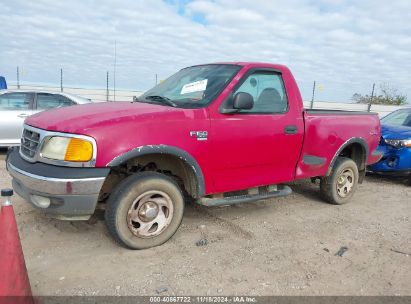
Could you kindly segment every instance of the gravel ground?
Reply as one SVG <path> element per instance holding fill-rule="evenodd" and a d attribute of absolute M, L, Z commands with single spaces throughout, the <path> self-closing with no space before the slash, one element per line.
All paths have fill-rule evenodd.
<path fill-rule="evenodd" d="M 277 295 L 411 295 L 411 204 L 411 188 L 403 180 L 368 176 L 350 203 L 342 206 L 334 206 L 322 202 L 317 193 L 318 186 L 304 180 L 290 185 L 294 191 L 291 196 L 235 206 L 210 208 L 193 205 L 187 205 L 182 225 L 174 237 L 163 246 L 141 251 L 131 251 L 117 246 L 110 237 L 105 227 L 101 214 L 97 214 L 94 222 L 67 222 L 50 219 L 26 203 L 16 195 L 13 201 L 29 274 L 34 294 L 39 295 Z M 5 169 L 4 152 L 0 157 L 0 187 L 10 187 L 11 181 Z M 335 255 L 343 247 L 348 247 L 347 251 L 341 256 Z M 199 246 L 195 243 L 205 238 L 207 245 Z"/>

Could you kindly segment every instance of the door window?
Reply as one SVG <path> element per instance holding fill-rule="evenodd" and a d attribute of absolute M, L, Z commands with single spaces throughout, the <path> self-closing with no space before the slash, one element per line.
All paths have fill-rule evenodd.
<path fill-rule="evenodd" d="M 30 108 L 31 94 L 29 93 L 7 93 L 0 95 L 0 110 L 16 110 L 14 111 L 23 110 L 27 110 Z"/>
<path fill-rule="evenodd" d="M 241 113 L 253 113 L 257 114 L 272 113 L 285 113 L 288 108 L 288 101 L 281 75 L 273 72 L 262 71 L 260 72 L 256 72 L 248 76 L 238 89 L 235 91 L 234 95 L 238 92 L 246 92 L 253 96 L 254 102 L 253 108 L 249 110 L 241 110 Z"/>
<path fill-rule="evenodd" d="M 55 94 L 42 93 L 38 93 L 37 96 L 37 109 L 40 110 L 45 110 L 53 108 L 58 108 L 72 105 L 74 104 L 72 101 L 65 97 L 61 95 Z"/>
<path fill-rule="evenodd" d="M 381 119 L 381 123 L 388 124 L 400 126 L 411 126 L 411 112 L 408 108 L 404 110 L 398 110 L 394 112 L 393 112 Z"/>

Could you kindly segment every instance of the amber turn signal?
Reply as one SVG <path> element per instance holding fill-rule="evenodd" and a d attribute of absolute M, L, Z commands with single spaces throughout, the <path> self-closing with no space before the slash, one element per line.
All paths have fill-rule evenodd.
<path fill-rule="evenodd" d="M 77 138 L 71 138 L 67 147 L 64 160 L 66 161 L 79 162 L 86 162 L 91 160 L 93 155 L 93 148 L 92 143 L 86 140 L 81 139 Z"/>

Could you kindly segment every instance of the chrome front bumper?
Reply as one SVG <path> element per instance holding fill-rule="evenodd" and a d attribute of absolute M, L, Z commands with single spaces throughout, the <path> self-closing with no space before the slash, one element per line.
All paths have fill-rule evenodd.
<path fill-rule="evenodd" d="M 77 195 L 98 194 L 105 180 L 105 177 L 91 178 L 72 179 L 54 178 L 36 175 L 24 171 L 17 168 L 13 164 L 8 164 L 8 170 L 11 176 L 16 179 L 30 189 L 41 189 L 41 192 L 50 194 L 51 195 Z"/>
<path fill-rule="evenodd" d="M 87 219 L 94 213 L 97 203 L 100 191 L 109 172 L 109 168 L 78 168 L 58 167 L 53 165 L 38 163 L 34 164 L 26 161 L 18 154 L 18 149 L 14 149 L 7 157 L 7 169 L 14 180 L 12 182 L 14 191 L 34 206 L 55 217 L 62 219 L 76 220 L 77 219 Z M 49 201 L 49 205 L 45 206 L 38 203 L 39 200 Z"/>

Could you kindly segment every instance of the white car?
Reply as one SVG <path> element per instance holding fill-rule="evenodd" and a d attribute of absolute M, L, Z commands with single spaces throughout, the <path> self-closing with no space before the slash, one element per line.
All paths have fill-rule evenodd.
<path fill-rule="evenodd" d="M 48 109 L 64 107 L 79 104 L 84 104 L 91 103 L 91 100 L 71 94 L 62 92 L 39 91 L 27 90 L 0 90 L 0 147 L 5 147 L 19 145 L 23 126 L 24 119 L 31 115 Z"/>

